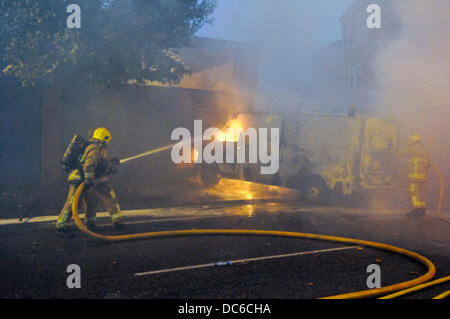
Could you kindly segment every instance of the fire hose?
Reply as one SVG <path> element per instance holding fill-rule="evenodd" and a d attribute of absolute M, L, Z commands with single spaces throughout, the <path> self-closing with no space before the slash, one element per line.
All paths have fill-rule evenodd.
<path fill-rule="evenodd" d="M 147 156 L 167 150 L 173 147 L 176 144 L 171 144 L 169 145 L 168 145 L 151 150 L 147 152 L 130 157 L 123 159 L 120 160 L 120 164 L 139 158 Z"/>
<path fill-rule="evenodd" d="M 427 272 L 423 275 L 415 279 L 383 287 L 326 297 L 321 299 L 350 299 L 376 297 L 394 293 L 403 294 L 408 293 L 407 289 L 412 289 L 416 287 L 422 289 L 421 285 L 432 279 L 436 273 L 436 269 L 433 263 L 427 258 L 415 252 L 394 246 L 376 242 L 349 238 L 315 234 L 295 232 L 264 230 L 232 229 L 198 229 L 172 230 L 140 233 L 121 235 L 104 235 L 96 233 L 90 230 L 84 225 L 79 216 L 78 209 L 80 199 L 84 189 L 84 182 L 80 184 L 75 193 L 72 208 L 73 218 L 78 228 L 84 233 L 92 237 L 103 240 L 112 241 L 120 241 L 150 238 L 155 238 L 181 236 L 218 235 L 243 235 L 270 236 L 319 240 L 359 245 L 387 251 L 403 255 L 418 261 L 427 267 Z M 428 284 L 436 285 L 445 282 L 450 281 L 450 275 Z M 384 297 L 391 298 L 392 294 Z M 442 294 L 436 297 L 442 297 Z"/>

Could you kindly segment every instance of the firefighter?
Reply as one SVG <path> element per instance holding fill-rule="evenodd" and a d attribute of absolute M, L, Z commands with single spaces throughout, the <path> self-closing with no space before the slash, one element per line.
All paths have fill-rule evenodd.
<path fill-rule="evenodd" d="M 121 226 L 121 213 L 119 204 L 115 193 L 108 181 L 107 175 L 115 172 L 117 164 L 119 166 L 119 160 L 115 159 L 107 160 L 107 152 L 106 148 L 111 139 L 111 135 L 107 129 L 103 128 L 97 128 L 85 149 L 80 161 L 79 169 L 74 170 L 69 174 L 68 181 L 70 186 L 67 200 L 57 220 L 56 226 L 58 230 L 64 232 L 67 228 L 72 215 L 72 206 L 75 190 L 85 180 L 85 188 L 83 196 L 83 200 L 86 210 L 85 214 L 86 218 L 86 224 L 88 228 L 94 229 L 96 222 L 96 204 L 98 199 L 101 199 L 108 211 L 111 217 L 113 225 L 117 227 Z"/>
<path fill-rule="evenodd" d="M 426 214 L 426 204 L 424 195 L 426 186 L 427 171 L 430 165 L 430 158 L 420 135 L 414 134 L 409 138 L 408 145 L 403 149 L 398 152 L 398 157 L 408 157 L 408 162 L 407 164 L 408 170 L 409 192 L 413 207 L 412 211 L 407 214 L 408 217 L 420 217 Z"/>

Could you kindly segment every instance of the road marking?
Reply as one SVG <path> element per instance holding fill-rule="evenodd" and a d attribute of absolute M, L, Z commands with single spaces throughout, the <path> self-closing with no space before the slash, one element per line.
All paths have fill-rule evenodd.
<path fill-rule="evenodd" d="M 356 249 L 360 246 L 345 246 L 343 247 L 326 249 L 309 251 L 298 252 L 286 254 L 267 256 L 258 257 L 242 259 L 233 260 L 224 262 L 215 262 L 211 263 L 180 267 L 164 269 L 144 272 L 136 273 L 133 275 L 138 276 L 144 276 L 165 273 L 180 271 L 195 269 L 226 265 L 240 264 L 249 262 L 281 258 L 291 257 L 303 255 L 315 254 L 320 253 L 338 251 L 343 250 Z"/>
<path fill-rule="evenodd" d="M 204 216 L 183 217 L 177 218 L 156 219 L 151 220 L 133 221 L 126 221 L 123 223 L 127 225 L 140 224 L 149 223 L 162 222 L 179 221 L 183 221 L 201 219 L 213 218 L 224 217 L 228 217 L 224 215 L 219 216 L 215 215 L 206 215 Z M 110 227 L 110 225 L 99 225 L 96 227 Z"/>
<path fill-rule="evenodd" d="M 208 205 L 187 207 L 173 207 L 163 208 L 143 209 L 122 211 L 123 216 L 142 217 L 146 216 L 151 217 L 165 219 L 169 217 L 175 218 L 179 217 L 188 219 L 193 217 L 197 218 L 201 218 L 205 217 L 210 218 L 210 216 L 224 217 L 231 216 L 245 216 L 247 215 L 231 214 L 230 210 L 235 208 L 248 206 L 248 204 L 244 204 L 242 205 L 236 205 L 221 207 L 213 207 Z M 5 225 L 36 223 L 55 222 L 59 216 L 53 215 L 47 216 L 25 217 L 21 222 L 19 218 L 0 219 L 0 226 Z M 108 212 L 98 212 L 96 216 L 99 218 L 108 218 L 110 217 Z M 84 216 L 84 214 L 80 214 L 80 218 Z"/>
<path fill-rule="evenodd" d="M 0 226 L 5 225 L 25 224 L 34 223 L 55 222 L 58 217 L 56 216 L 37 216 L 39 217 L 24 218 L 21 222 L 19 218 L 4 219 L 0 219 Z M 129 222 L 132 224 L 138 223 L 157 222 L 169 221 L 178 220 L 185 220 L 207 218 L 218 217 L 222 217 L 231 216 L 224 213 L 218 213 L 214 215 L 209 214 L 201 216 L 190 216 L 158 219 L 146 221 L 136 222 Z M 156 210 L 149 209 L 151 210 L 142 210 L 122 211 L 123 216 L 128 217 L 162 217 L 164 214 L 160 212 L 160 209 L 154 209 Z M 105 212 L 97 213 L 97 218 L 108 218 L 110 217 L 109 213 Z M 80 214 L 80 218 L 84 218 L 84 214 Z M 190 209 L 191 214 L 194 209 Z M 168 214 L 169 216 L 174 214 Z M 202 209 L 199 210 L 205 210 L 204 208 Z"/>
<path fill-rule="evenodd" d="M 56 221 L 58 217 L 56 216 L 38 216 L 40 217 L 27 218 L 22 221 L 21 222 L 19 218 L 5 219 L 1 219 L 0 221 L 0 225 L 11 225 L 16 224 L 35 223 L 55 221 Z"/>
<path fill-rule="evenodd" d="M 155 219 L 149 220 L 138 221 L 134 221 L 124 222 L 128 225 L 135 224 L 152 223 L 159 222 L 182 221 L 211 218 L 226 217 L 228 216 L 224 215 L 205 215 L 203 216 L 199 216 L 172 218 Z M 17 219 L 8 219 L 0 220 L 0 225 L 6 225 L 21 224 L 30 223 L 49 222 L 56 221 L 58 217 L 52 216 L 45 216 L 41 217 L 37 217 L 33 219 L 26 219 L 21 222 Z M 106 218 L 110 217 L 108 213 L 98 214 L 97 217 Z M 109 226 L 111 225 L 98 225 L 98 227 Z M 149 215 L 138 215 L 143 217 Z M 133 215 L 128 215 L 129 217 Z M 126 214 L 122 215 L 127 216 Z"/>

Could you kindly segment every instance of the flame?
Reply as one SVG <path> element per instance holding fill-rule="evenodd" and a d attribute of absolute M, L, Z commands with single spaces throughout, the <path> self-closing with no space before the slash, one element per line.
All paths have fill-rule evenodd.
<path fill-rule="evenodd" d="M 218 141 L 227 142 L 237 142 L 239 139 L 240 134 L 243 132 L 243 128 L 241 124 L 238 120 L 234 119 L 235 120 L 232 120 L 223 128 L 221 133 L 217 138 Z"/>
<path fill-rule="evenodd" d="M 197 161 L 199 153 L 194 147 L 192 150 L 192 162 L 195 163 Z"/>

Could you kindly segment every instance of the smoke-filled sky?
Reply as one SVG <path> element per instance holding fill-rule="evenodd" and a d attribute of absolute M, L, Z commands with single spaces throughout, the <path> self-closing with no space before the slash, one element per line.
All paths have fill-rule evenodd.
<path fill-rule="evenodd" d="M 402 25 L 401 34 L 395 39 L 382 51 L 378 55 L 374 65 L 377 81 L 383 90 L 378 99 L 376 107 L 381 115 L 390 115 L 400 120 L 405 137 L 416 132 L 422 135 L 431 153 L 432 158 L 446 173 L 450 174 L 449 158 L 450 154 L 450 23 L 449 15 L 450 11 L 450 0 L 413 0 L 403 1 L 397 0 L 394 7 Z"/>
<path fill-rule="evenodd" d="M 376 54 L 372 67 L 381 90 L 373 107 L 380 116 L 392 116 L 402 121 L 402 130 L 404 138 L 409 134 L 418 133 L 422 134 L 431 150 L 432 156 L 446 171 L 450 171 L 448 160 L 450 146 L 448 139 L 450 132 L 450 89 L 449 85 L 450 73 L 450 0 L 394 0 L 392 8 L 401 25 L 401 33 L 391 40 L 389 45 Z M 333 41 L 341 39 L 341 26 L 340 19 L 342 12 L 352 4 L 353 0 L 219 0 L 214 16 L 215 20 L 213 24 L 204 26 L 196 35 L 256 44 L 259 48 L 260 90 L 279 93 L 280 99 L 296 91 L 302 81 L 309 81 L 308 65 L 313 54 Z"/>
<path fill-rule="evenodd" d="M 402 120 L 406 134 L 417 132 L 427 136 L 431 145 L 441 145 L 440 149 L 448 148 L 448 144 L 443 145 L 437 141 L 439 136 L 449 136 L 450 100 L 449 94 L 450 22 L 448 15 L 450 11 L 450 0 L 395 0 L 391 8 L 397 16 L 401 25 L 401 34 L 389 45 L 375 56 L 373 67 L 376 77 L 376 82 L 383 88 L 374 107 L 380 111 L 381 115 L 390 115 Z M 301 82 L 310 80 L 307 67 L 313 54 L 333 41 L 341 39 L 341 26 L 340 19 L 342 12 L 352 4 L 354 0 L 219 0 L 214 16 L 214 24 L 204 26 L 196 35 L 255 44 L 259 45 L 260 75 L 259 81 L 261 90 L 280 91 L 284 97 L 287 91 L 295 92 Z M 407 123 L 421 123 L 417 128 Z"/>
<path fill-rule="evenodd" d="M 247 43 L 253 43 L 259 45 L 260 73 L 260 84 L 264 87 L 280 86 L 285 87 L 295 87 L 297 83 L 305 78 L 306 67 L 312 54 L 332 42 L 340 39 L 341 29 L 340 18 L 344 8 L 348 7 L 353 0 L 219 0 L 217 9 L 214 14 L 215 23 L 203 27 L 196 35 L 201 36 Z"/>

